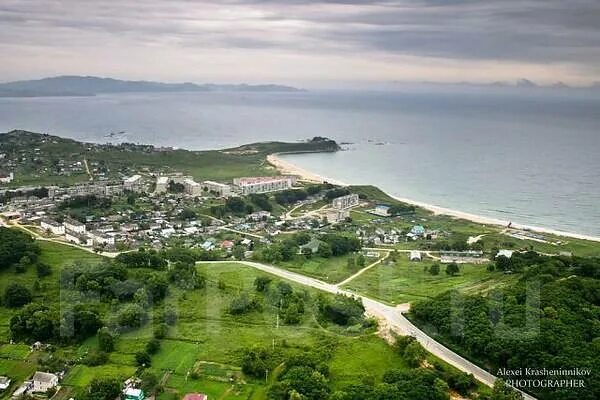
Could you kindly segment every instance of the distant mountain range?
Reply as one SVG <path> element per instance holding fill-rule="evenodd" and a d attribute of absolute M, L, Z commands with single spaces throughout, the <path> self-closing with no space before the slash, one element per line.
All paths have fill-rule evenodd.
<path fill-rule="evenodd" d="M 55 96 L 92 96 L 103 93 L 148 92 L 192 92 L 221 91 L 244 92 L 294 92 L 303 90 L 294 87 L 274 84 L 261 84 L 257 85 L 243 84 L 212 84 L 178 83 L 167 83 L 147 81 L 128 81 L 109 78 L 104 78 L 88 76 L 58 76 L 36 80 L 18 81 L 0 84 L 0 97 L 32 97 Z"/>
<path fill-rule="evenodd" d="M 395 81 L 394 84 L 401 85 L 428 85 L 435 86 L 458 87 L 489 88 L 506 88 L 529 89 L 566 89 L 595 90 L 600 89 L 600 82 L 595 82 L 588 86 L 583 87 L 577 86 L 570 86 L 562 82 L 557 82 L 553 84 L 545 85 L 539 84 L 531 80 L 524 78 L 522 78 L 512 82 L 504 81 L 499 81 L 488 83 L 471 82 L 467 81 L 453 82 L 422 81 L 420 82 L 407 82 Z"/>

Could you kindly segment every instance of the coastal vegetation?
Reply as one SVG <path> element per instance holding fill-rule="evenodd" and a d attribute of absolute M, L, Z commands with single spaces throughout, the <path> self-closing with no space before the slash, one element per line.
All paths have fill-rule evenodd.
<path fill-rule="evenodd" d="M 0 366 L 15 379 L 25 379 L 35 370 L 67 370 L 63 386 L 58 395 L 64 397 L 85 396 L 89 389 L 104 388 L 110 393 L 110 381 L 120 382 L 135 374 L 142 377 L 149 393 L 156 391 L 160 399 L 175 399 L 190 391 L 202 391 L 210 396 L 234 399 L 284 399 L 296 392 L 306 398 L 350 398 L 359 390 L 355 383 L 363 381 L 364 390 L 380 390 L 392 382 L 389 374 L 402 372 L 408 376 L 430 376 L 419 384 L 424 394 L 430 379 L 449 379 L 447 367 L 423 353 L 436 367 L 431 369 L 409 362 L 406 353 L 397 350 L 375 335 L 376 322 L 364 318 L 361 301 L 341 296 L 331 296 L 272 277 L 237 264 L 203 264 L 193 268 L 190 277 L 198 277 L 199 285 L 181 285 L 171 279 L 190 273 L 190 264 L 175 260 L 173 269 L 165 269 L 166 260 L 185 259 L 183 251 L 124 253 L 113 261 L 80 250 L 49 242 L 39 242 L 39 260 L 50 266 L 51 274 L 40 278 L 32 267 L 20 274 L 8 268 L 0 272 L 1 282 L 6 283 L 14 280 L 32 293 L 31 303 L 12 309 L 4 305 L 0 309 L 2 336 L 0 348 Z M 38 340 L 50 347 L 30 353 L 28 344 Z M 468 390 L 479 390 L 475 384 Z M 36 281 L 39 289 L 32 291 Z"/>
<path fill-rule="evenodd" d="M 577 398 L 582 399 L 594 399 L 600 396 L 599 376 L 600 346 L 599 314 L 600 306 L 600 259 L 548 257 L 532 252 L 516 256 L 507 261 L 496 263 L 498 268 L 519 270 L 523 272 L 520 278 L 511 285 L 493 289 L 486 295 L 470 295 L 453 290 L 442 293 L 431 299 L 414 302 L 410 314 L 418 324 L 433 336 L 493 371 L 499 371 L 527 366 L 537 369 L 557 370 L 575 367 L 589 372 L 584 375 L 570 375 L 566 379 L 584 380 L 585 390 L 577 390 Z M 527 388 L 542 399 L 568 399 L 573 397 L 573 388 L 547 388 Z M 520 378 L 529 379 L 536 377 L 525 372 Z"/>

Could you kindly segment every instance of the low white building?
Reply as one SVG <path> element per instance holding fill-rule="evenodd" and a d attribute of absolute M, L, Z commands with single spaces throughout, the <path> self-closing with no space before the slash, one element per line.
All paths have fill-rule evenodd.
<path fill-rule="evenodd" d="M 335 209 L 344 209 L 348 208 L 353 207 L 359 204 L 359 195 L 357 194 L 350 194 L 344 196 L 338 197 L 332 200 L 332 207 Z"/>
<path fill-rule="evenodd" d="M 0 390 L 5 390 L 10 386 L 11 380 L 11 379 L 5 376 L 0 376 Z"/>
<path fill-rule="evenodd" d="M 12 182 L 14 178 L 14 174 L 13 172 L 7 173 L 9 174 L 0 173 L 0 183 L 4 183 L 4 184 Z"/>
<path fill-rule="evenodd" d="M 512 256 L 514 252 L 513 250 L 504 249 L 500 249 L 502 250 L 499 250 L 495 257 L 496 258 L 500 257 L 498 256 L 503 256 L 510 259 Z"/>
<path fill-rule="evenodd" d="M 111 246 L 115 244 L 115 238 L 112 236 L 108 235 L 105 233 L 98 231 L 90 231 L 88 235 L 92 240 L 94 244 L 99 245 L 107 245 Z"/>
<path fill-rule="evenodd" d="M 66 240 L 71 243 L 87 246 L 92 246 L 93 244 L 93 239 L 88 236 L 83 235 L 85 234 L 80 234 L 67 230 L 65 233 L 65 240 Z"/>
<path fill-rule="evenodd" d="M 135 192 L 139 192 L 143 191 L 143 180 L 141 175 L 136 174 L 130 177 L 125 178 L 123 182 L 123 186 L 125 190 L 127 190 Z"/>
<path fill-rule="evenodd" d="M 226 184 L 221 183 L 212 181 L 204 181 L 202 184 L 204 188 L 210 192 L 216 193 L 218 196 L 223 197 L 227 197 L 231 195 L 231 186 Z"/>
<path fill-rule="evenodd" d="M 58 376 L 54 374 L 50 373 L 37 371 L 34 375 L 32 379 L 33 383 L 33 392 L 46 392 L 48 389 L 56 387 L 58 384 Z"/>
<path fill-rule="evenodd" d="M 70 231 L 74 233 L 80 234 L 84 234 L 86 231 L 86 225 L 74 219 L 70 218 L 66 218 L 63 223 L 64 226 L 66 231 Z"/>
<path fill-rule="evenodd" d="M 64 225 L 54 220 L 47 218 L 42 218 L 40 221 L 40 227 L 42 230 L 51 232 L 53 234 L 58 235 L 62 235 L 65 233 L 65 229 Z"/>
<path fill-rule="evenodd" d="M 420 251 L 416 250 L 411 250 L 409 254 L 409 257 L 410 261 L 420 261 L 422 260 L 422 256 Z"/>

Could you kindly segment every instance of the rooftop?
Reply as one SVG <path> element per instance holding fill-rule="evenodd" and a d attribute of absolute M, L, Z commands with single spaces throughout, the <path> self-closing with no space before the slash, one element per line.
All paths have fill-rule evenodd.
<path fill-rule="evenodd" d="M 36 371 L 32 379 L 35 381 L 40 382 L 49 383 L 58 378 L 55 374 L 44 372 Z"/>

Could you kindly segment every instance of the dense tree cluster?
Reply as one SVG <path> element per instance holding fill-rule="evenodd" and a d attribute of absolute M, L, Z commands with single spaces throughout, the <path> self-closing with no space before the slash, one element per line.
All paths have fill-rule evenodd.
<path fill-rule="evenodd" d="M 13 282 L 8 285 L 5 289 L 3 299 L 3 303 L 6 307 L 15 308 L 23 306 L 31 302 L 32 300 L 32 295 L 30 291 L 24 286 L 18 283 Z"/>
<path fill-rule="evenodd" d="M 334 296 L 333 298 L 320 294 L 317 298 L 319 312 L 324 319 L 335 323 L 339 325 L 353 325 L 362 322 L 364 319 L 364 313 L 365 309 L 360 299 L 339 294 Z"/>
<path fill-rule="evenodd" d="M 332 188 L 325 193 L 325 198 L 329 200 L 332 200 L 336 198 L 350 194 L 350 190 L 346 188 Z"/>
<path fill-rule="evenodd" d="M 159 255 L 154 250 L 148 251 L 139 250 L 141 251 L 121 253 L 114 259 L 128 268 L 150 268 L 160 270 L 167 268 L 167 261 Z"/>
<path fill-rule="evenodd" d="M 273 206 L 269 200 L 268 196 L 264 194 L 250 194 L 248 198 L 249 198 L 250 202 L 255 205 L 258 209 L 266 211 L 272 211 L 273 207 Z"/>
<path fill-rule="evenodd" d="M 25 306 L 10 319 L 10 330 L 12 338 L 16 340 L 33 341 L 61 341 L 82 340 L 94 334 L 101 325 L 99 313 L 95 310 L 89 307 L 81 305 L 77 305 L 71 309 L 63 311 L 62 315 L 55 309 L 39 303 L 32 303 Z"/>
<path fill-rule="evenodd" d="M 28 263 L 36 262 L 40 251 L 38 246 L 29 235 L 19 230 L 0 227 L 0 269 L 7 268 L 19 262 L 26 256 Z"/>
<path fill-rule="evenodd" d="M 236 315 L 248 313 L 252 311 L 259 310 L 262 308 L 262 304 L 258 298 L 245 292 L 243 292 L 238 296 L 233 299 L 230 303 L 229 308 L 229 314 Z"/>
<path fill-rule="evenodd" d="M 183 262 L 174 262 L 167 274 L 169 282 L 173 283 L 180 288 L 189 290 L 203 288 L 206 284 L 206 278 L 197 272 L 195 265 L 196 264 Z"/>
<path fill-rule="evenodd" d="M 279 204 L 284 206 L 305 200 L 308 196 L 308 192 L 303 189 L 290 189 L 279 192 L 275 195 L 275 201 Z"/>
<path fill-rule="evenodd" d="M 586 390 L 568 389 L 538 389 L 536 394 L 545 399 L 568 399 L 576 392 L 578 400 L 600 398 L 600 298 L 600 282 L 597 278 L 600 270 L 600 260 L 564 257 L 547 257 L 532 252 L 521 254 L 515 253 L 505 266 L 503 260 L 498 268 L 524 271 L 517 284 L 510 287 L 492 291 L 487 297 L 465 295 L 455 291 L 447 292 L 432 299 L 416 303 L 411 310 L 413 317 L 431 329 L 435 329 L 446 341 L 464 353 L 490 367 L 493 372 L 501 367 L 511 368 L 530 367 L 554 369 L 574 365 L 580 368 L 590 368 L 592 374 L 586 382 Z"/>
<path fill-rule="evenodd" d="M 349 236 L 336 234 L 328 234 L 323 236 L 319 239 L 328 244 L 331 249 L 332 256 L 341 256 L 353 252 L 357 251 L 361 249 L 361 244 L 359 239 L 353 236 Z"/>

